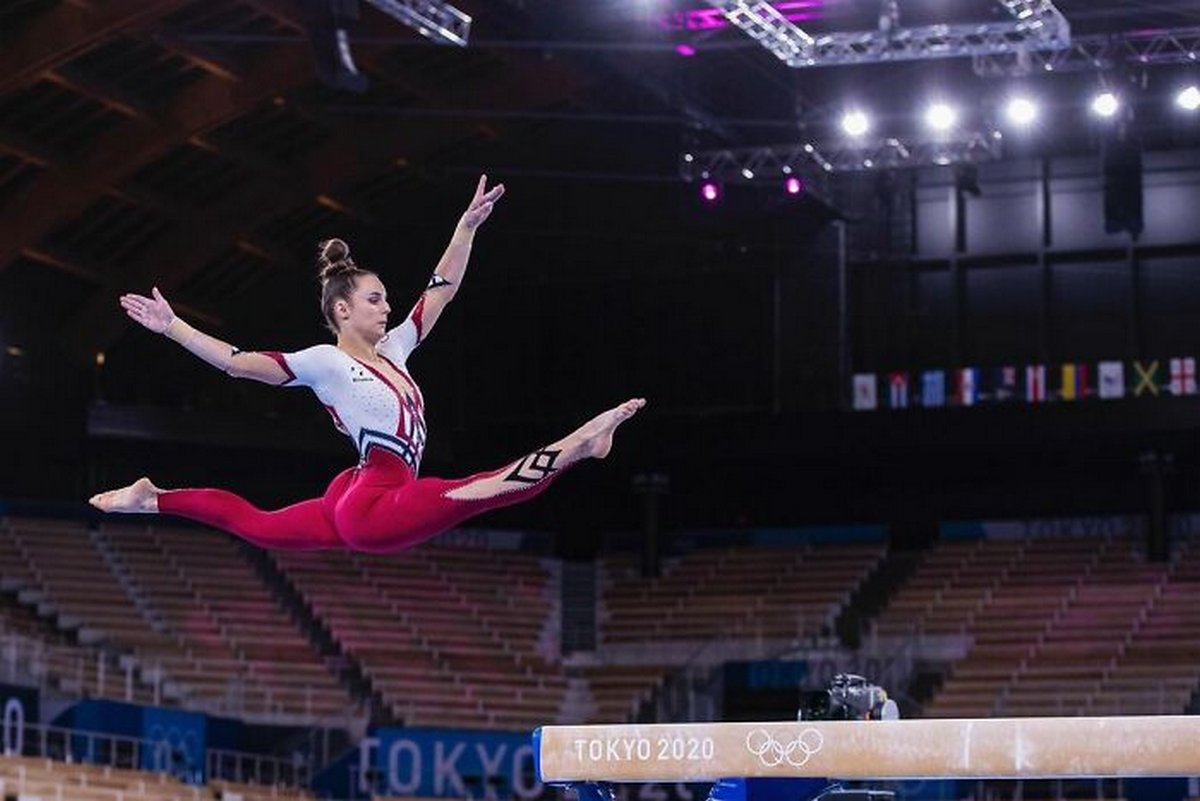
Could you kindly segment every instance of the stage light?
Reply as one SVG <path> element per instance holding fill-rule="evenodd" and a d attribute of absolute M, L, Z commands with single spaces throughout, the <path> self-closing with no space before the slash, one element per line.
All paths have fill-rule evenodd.
<path fill-rule="evenodd" d="M 853 110 L 847 112 L 842 118 L 841 123 L 841 127 L 846 134 L 853 137 L 858 137 L 864 135 L 870 128 L 870 121 L 866 114 L 859 110 Z"/>
<path fill-rule="evenodd" d="M 803 190 L 803 181 L 798 177 L 793 175 L 787 178 L 784 185 L 786 193 L 793 196 L 800 194 Z"/>
<path fill-rule="evenodd" d="M 954 127 L 958 118 L 958 111 L 946 103 L 938 102 L 927 107 L 924 118 L 927 125 L 935 131 L 944 132 Z"/>
<path fill-rule="evenodd" d="M 1036 120 L 1038 113 L 1037 105 L 1029 98 L 1022 96 L 1016 96 L 1009 99 L 1005 108 L 1005 116 L 1012 124 L 1023 127 L 1031 124 Z"/>
<path fill-rule="evenodd" d="M 1200 89 L 1197 85 L 1193 84 L 1179 91 L 1175 98 L 1175 102 L 1178 107 L 1186 111 L 1192 112 L 1200 110 Z"/>
<path fill-rule="evenodd" d="M 1104 91 L 1094 97 L 1091 104 L 1092 112 L 1103 118 L 1111 118 L 1116 114 L 1120 107 L 1120 102 L 1117 96 L 1110 91 Z"/>
<path fill-rule="evenodd" d="M 714 204 L 720 200 L 721 194 L 721 188 L 716 182 L 709 180 L 704 180 L 700 186 L 700 194 L 701 198 L 705 203 Z"/>
<path fill-rule="evenodd" d="M 676 46 L 675 50 L 677 54 L 683 57 L 690 57 L 695 56 L 697 51 L 693 45 L 682 43 Z"/>
<path fill-rule="evenodd" d="M 741 169 L 742 176 L 747 180 L 753 180 L 756 174 L 748 167 Z"/>

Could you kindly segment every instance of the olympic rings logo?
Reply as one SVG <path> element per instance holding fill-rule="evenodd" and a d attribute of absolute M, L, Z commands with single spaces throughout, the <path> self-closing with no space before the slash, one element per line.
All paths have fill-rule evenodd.
<path fill-rule="evenodd" d="M 786 743 L 780 743 L 769 733 L 762 729 L 754 729 L 747 735 L 746 746 L 749 752 L 760 760 L 764 766 L 775 767 L 785 762 L 794 767 L 802 767 L 823 748 L 824 740 L 823 735 L 813 727 L 802 730 L 793 740 Z"/>

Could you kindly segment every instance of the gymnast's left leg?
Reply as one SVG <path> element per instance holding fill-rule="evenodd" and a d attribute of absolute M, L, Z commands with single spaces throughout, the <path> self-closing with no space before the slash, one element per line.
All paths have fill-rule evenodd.
<path fill-rule="evenodd" d="M 562 470 L 586 458 L 605 458 L 611 448 L 615 429 L 645 405 L 645 399 L 632 399 L 599 415 L 562 439 L 496 470 L 457 480 L 426 478 L 411 481 L 395 489 L 373 492 L 369 486 L 350 490 L 338 503 L 334 515 L 338 533 L 351 548 L 372 552 L 389 552 L 410 547 L 485 511 L 529 500 L 544 491 Z"/>
<path fill-rule="evenodd" d="M 499 470 L 455 482 L 458 486 L 445 492 L 446 499 L 461 501 L 486 501 L 520 491 L 551 477 L 560 470 L 588 458 L 604 459 L 610 450 L 615 429 L 645 405 L 645 399 L 632 399 L 599 415 L 562 439 Z"/>

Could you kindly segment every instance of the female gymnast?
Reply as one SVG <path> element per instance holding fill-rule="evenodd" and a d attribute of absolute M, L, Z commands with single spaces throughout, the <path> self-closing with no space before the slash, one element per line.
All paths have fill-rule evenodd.
<path fill-rule="evenodd" d="M 310 387 L 331 414 L 335 427 L 354 441 L 360 456 L 359 465 L 337 475 L 322 496 L 273 511 L 262 511 L 237 495 L 218 489 L 163 490 L 144 477 L 129 486 L 92 496 L 90 503 L 105 512 L 172 514 L 212 525 L 265 548 L 296 550 L 343 548 L 371 552 L 389 552 L 407 548 L 482 512 L 526 500 L 542 492 L 563 469 L 586 458 L 604 458 L 610 450 L 614 429 L 646 404 L 638 397 L 600 414 L 564 438 L 499 469 L 456 480 L 417 477 L 426 435 L 423 398 L 405 366 L 410 353 L 425 339 L 462 282 L 476 230 L 487 219 L 504 190 L 502 183 L 487 191 L 487 176 L 483 176 L 424 292 L 402 324 L 388 331 L 389 306 L 385 286 L 374 272 L 356 266 L 344 241 L 333 239 L 321 243 L 318 256 L 324 316 L 337 341 L 292 353 L 244 351 L 199 331 L 176 316 L 166 298 L 154 287 L 151 297 L 127 293 L 119 299 L 128 316 L 151 331 L 167 336 L 201 359 L 235 377 L 248 378 L 275 385 Z"/>

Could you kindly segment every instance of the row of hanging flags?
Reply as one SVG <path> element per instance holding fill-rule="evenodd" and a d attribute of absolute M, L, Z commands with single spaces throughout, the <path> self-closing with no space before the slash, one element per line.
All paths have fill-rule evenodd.
<path fill-rule="evenodd" d="M 962 368 L 954 370 L 928 370 L 919 372 L 861 373 L 853 375 L 853 408 L 860 411 L 890 408 L 965 406 L 1012 402 L 1041 403 L 1054 401 L 1115 400 L 1128 397 L 1185 396 L 1197 395 L 1196 364 L 1193 357 L 1180 357 L 1162 361 L 1104 361 L 1096 363 L 1069 363 L 1049 367 L 1045 365 L 1007 366 L 996 368 Z"/>

